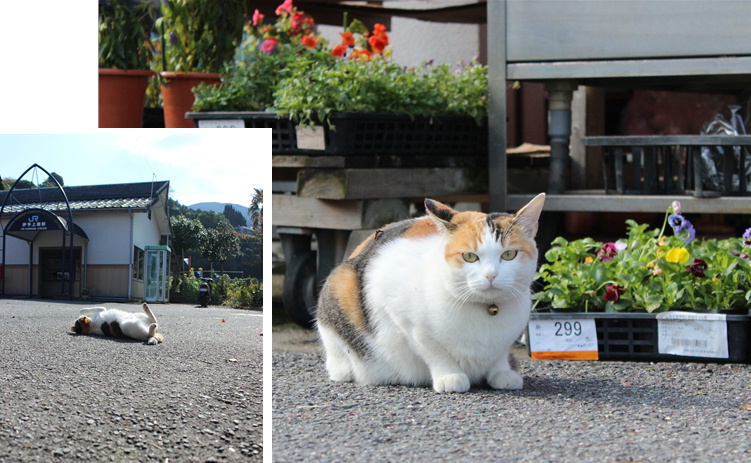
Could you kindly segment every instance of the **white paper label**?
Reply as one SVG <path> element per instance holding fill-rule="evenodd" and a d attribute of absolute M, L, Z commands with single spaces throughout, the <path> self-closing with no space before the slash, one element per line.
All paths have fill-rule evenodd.
<path fill-rule="evenodd" d="M 243 119 L 222 120 L 216 119 L 211 120 L 198 120 L 198 128 L 245 128 L 245 123 Z"/>
<path fill-rule="evenodd" d="M 323 126 L 296 126 L 297 146 L 298 149 L 314 150 L 326 150 L 325 139 L 325 132 Z"/>
<path fill-rule="evenodd" d="M 674 311 L 657 314 L 658 326 L 658 353 L 666 354 L 697 357 L 718 358 L 729 358 L 727 336 L 727 323 L 725 314 L 704 314 Z"/>
<path fill-rule="evenodd" d="M 533 358 L 538 359 L 598 360 L 597 332 L 594 319 L 569 319 L 547 320 L 530 320 L 528 327 L 529 333 L 530 350 Z"/>

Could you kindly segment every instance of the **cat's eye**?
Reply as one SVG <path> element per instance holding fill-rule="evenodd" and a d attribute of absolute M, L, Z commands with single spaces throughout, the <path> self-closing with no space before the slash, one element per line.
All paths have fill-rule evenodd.
<path fill-rule="evenodd" d="M 473 253 L 467 252 L 463 253 L 462 252 L 462 256 L 465 261 L 469 263 L 473 263 L 479 260 L 479 256 Z"/>
<path fill-rule="evenodd" d="M 508 261 L 512 260 L 517 256 L 518 252 L 517 250 L 508 250 L 504 252 L 503 252 L 500 259 Z"/>

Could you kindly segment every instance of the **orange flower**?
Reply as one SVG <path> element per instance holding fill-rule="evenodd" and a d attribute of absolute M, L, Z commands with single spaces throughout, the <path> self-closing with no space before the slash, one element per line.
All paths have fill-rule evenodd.
<path fill-rule="evenodd" d="M 389 43 L 387 36 L 376 35 L 369 37 L 368 42 L 372 49 L 374 53 L 382 53 L 385 48 Z"/>
<path fill-rule="evenodd" d="M 342 45 L 338 45 L 332 50 L 330 54 L 331 56 L 342 57 L 346 54 L 347 49 L 348 48 Z"/>
<path fill-rule="evenodd" d="M 303 36 L 301 39 L 301 43 L 307 47 L 310 48 L 314 48 L 317 46 L 318 40 L 316 37 L 312 36 Z"/>
<path fill-rule="evenodd" d="M 351 47 L 355 45 L 355 40 L 353 34 L 350 32 L 346 32 L 342 33 L 339 34 L 342 38 L 341 46 L 345 47 Z"/>

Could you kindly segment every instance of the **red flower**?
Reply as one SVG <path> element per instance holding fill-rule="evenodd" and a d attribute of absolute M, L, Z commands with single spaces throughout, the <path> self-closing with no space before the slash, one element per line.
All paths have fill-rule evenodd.
<path fill-rule="evenodd" d="M 612 260 L 618 253 L 618 249 L 614 243 L 605 243 L 597 254 L 597 257 L 602 261 L 607 262 Z"/>
<path fill-rule="evenodd" d="M 687 270 L 697 277 L 702 278 L 706 278 L 705 271 L 708 267 L 707 263 L 701 259 L 695 258 L 692 264 L 687 267 Z"/>
<path fill-rule="evenodd" d="M 270 38 L 265 39 L 263 43 L 260 46 L 260 50 L 268 54 L 271 54 L 274 50 L 279 41 L 275 38 L 274 37 L 270 37 Z"/>
<path fill-rule="evenodd" d="M 606 292 L 604 296 L 604 300 L 607 301 L 617 302 L 620 298 L 621 295 L 625 293 L 625 288 L 619 285 L 606 285 Z"/>
<path fill-rule="evenodd" d="M 318 40 L 316 37 L 312 36 L 303 36 L 301 39 L 301 43 L 307 47 L 310 48 L 314 48 L 317 46 Z"/>

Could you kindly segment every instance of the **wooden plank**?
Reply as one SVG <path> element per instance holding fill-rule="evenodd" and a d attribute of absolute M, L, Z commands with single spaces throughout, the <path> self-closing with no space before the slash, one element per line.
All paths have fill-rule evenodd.
<path fill-rule="evenodd" d="M 454 168 L 415 168 L 413 169 L 303 169 L 298 173 L 297 194 L 301 197 L 325 199 L 364 199 L 417 197 L 479 193 L 487 191 L 487 172 L 482 169 Z"/>
<path fill-rule="evenodd" d="M 544 208 L 545 211 L 578 211 L 601 212 L 649 212 L 664 213 L 673 201 L 680 201 L 684 213 L 751 214 L 751 197 L 734 197 L 696 198 L 692 196 L 668 195 L 661 196 L 655 195 L 616 195 L 594 194 L 577 194 L 547 195 Z M 527 204 L 535 195 L 508 195 L 508 210 L 517 210 Z"/>
<path fill-rule="evenodd" d="M 304 198 L 292 195 L 272 195 L 272 223 L 276 226 L 288 226 L 348 230 L 359 229 L 363 228 L 362 223 L 363 206 L 362 201 L 351 200 L 347 201 L 326 201 L 313 198 Z"/>
<path fill-rule="evenodd" d="M 292 155 L 272 155 L 272 168 L 342 168 L 346 166 L 346 160 L 344 156 L 314 156 Z"/>

